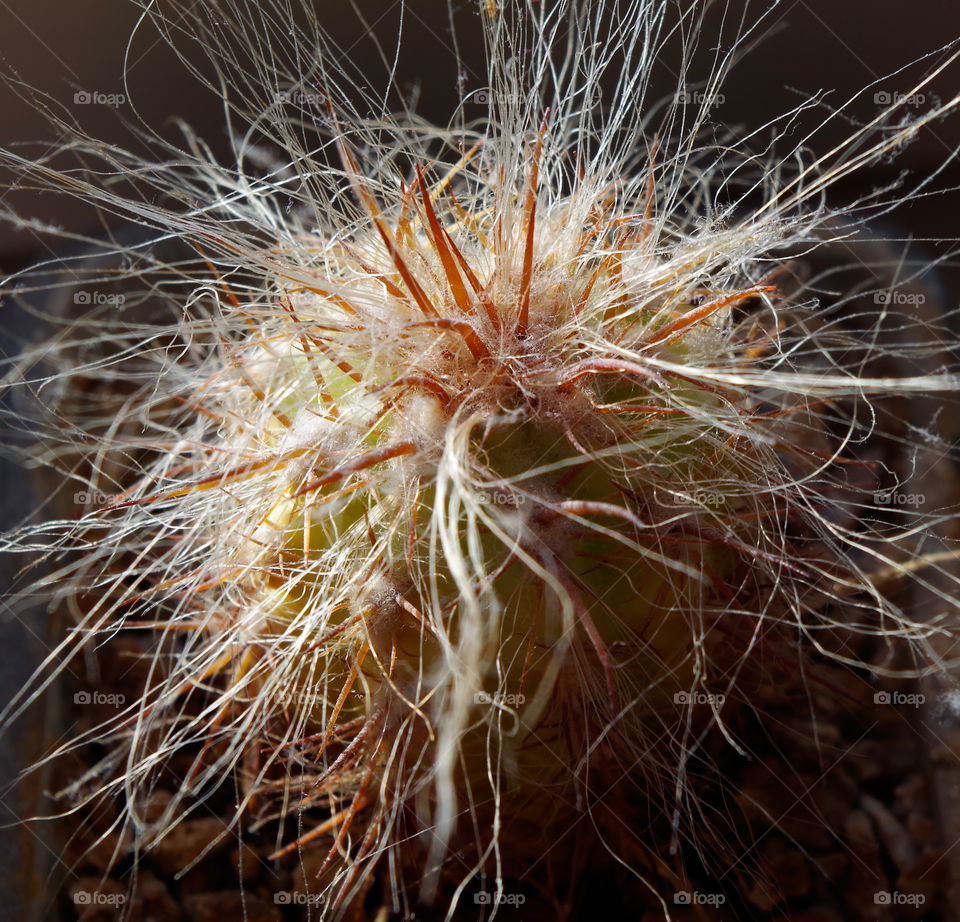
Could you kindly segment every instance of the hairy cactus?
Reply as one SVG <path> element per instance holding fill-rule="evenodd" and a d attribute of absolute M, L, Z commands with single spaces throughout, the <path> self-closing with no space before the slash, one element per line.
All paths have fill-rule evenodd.
<path fill-rule="evenodd" d="M 707 738 L 743 751 L 733 724 L 755 709 L 778 666 L 803 674 L 814 657 L 849 662 L 850 635 L 872 635 L 908 650 L 916 665 L 939 665 L 928 639 L 945 625 L 920 621 L 877 590 L 871 575 L 883 568 L 920 579 L 903 547 L 940 512 L 919 512 L 899 531 L 862 513 L 876 483 L 859 486 L 847 475 L 857 445 L 879 438 L 888 395 L 956 392 L 954 368 L 902 377 L 880 372 L 888 324 L 914 325 L 911 357 L 939 350 L 926 320 L 889 309 L 851 313 L 842 295 L 828 311 L 794 269 L 793 255 L 854 234 L 857 224 L 823 203 L 822 192 L 839 178 L 892 151 L 960 101 L 942 103 L 908 123 L 891 124 L 899 103 L 823 160 L 805 163 L 802 150 L 772 152 L 761 159 L 704 135 L 707 104 L 686 124 L 675 99 L 654 127 L 643 92 L 650 64 L 614 74 L 618 104 L 601 111 L 592 91 L 613 64 L 598 36 L 620 33 L 627 62 L 656 54 L 668 4 L 655 0 L 629 6 L 542 4 L 508 10 L 480 4 L 491 69 L 487 120 L 441 131 L 407 116 L 363 118 L 336 81 L 321 31 L 270 37 L 283 4 L 189 13 L 223 84 L 249 95 L 231 114 L 280 142 L 282 160 L 258 169 L 247 164 L 249 138 L 237 133 L 237 164 L 216 165 L 196 140 L 153 161 L 74 135 L 74 147 L 183 205 L 122 197 L 91 170 L 74 176 L 4 154 L 37 177 L 183 242 L 188 254 L 164 261 L 139 244 L 104 251 L 133 258 L 111 275 L 165 311 L 146 319 L 103 306 L 18 362 L 9 386 L 36 392 L 37 459 L 56 467 L 88 494 L 81 517 L 23 528 L 8 543 L 63 554 L 55 580 L 80 622 L 47 668 L 122 631 L 152 629 L 156 642 L 144 693 L 96 731 L 108 748 L 86 797 L 124 797 L 126 824 L 147 849 L 224 781 L 238 779 L 237 822 L 303 816 L 310 821 L 277 845 L 277 856 L 322 840 L 329 912 L 344 912 L 381 868 L 392 891 L 450 911 L 474 878 L 548 880 L 596 844 L 644 877 L 640 829 L 655 843 L 707 845 L 712 822 L 696 791 L 717 769 Z M 176 758 L 188 766 L 175 799 L 149 823 L 140 806 Z M 253 90 L 236 51 L 261 30 L 276 44 L 274 57 L 257 57 Z M 297 49 L 315 49 L 319 72 L 296 72 Z M 166 35 L 182 8 L 148 12 Z M 706 84 L 715 90 L 732 58 L 721 59 Z M 562 40 L 569 45 L 566 69 L 552 59 Z M 699 22 L 681 23 L 692 44 Z"/>

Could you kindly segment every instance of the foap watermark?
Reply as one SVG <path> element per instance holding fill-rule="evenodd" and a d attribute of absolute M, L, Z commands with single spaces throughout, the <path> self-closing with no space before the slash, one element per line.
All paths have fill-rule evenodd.
<path fill-rule="evenodd" d="M 309 686 L 302 690 L 290 690 L 285 692 L 283 696 L 285 701 L 310 708 L 315 707 L 325 699 L 321 688 L 320 690 L 311 686 Z"/>
<path fill-rule="evenodd" d="M 900 92 L 880 91 L 874 92 L 873 100 L 875 104 L 885 106 L 900 104 L 911 106 L 921 106 L 925 104 L 927 100 L 926 94 L 922 93 L 905 94 Z"/>
<path fill-rule="evenodd" d="M 317 894 L 305 893 L 297 891 L 279 891 L 274 894 L 274 900 L 275 905 L 302 906 L 322 906 L 325 902 L 325 897 L 321 894 Z"/>
<path fill-rule="evenodd" d="M 125 697 L 123 694 L 111 693 L 105 693 L 97 691 L 84 690 L 75 693 L 73 699 L 75 704 L 80 705 L 104 705 L 116 707 L 122 707 L 125 702 Z"/>
<path fill-rule="evenodd" d="M 469 102 L 478 105 L 488 105 L 493 102 L 500 106 L 517 105 L 523 105 L 527 98 L 524 94 L 516 93 L 508 93 L 490 89 L 491 88 L 482 88 L 470 94 L 467 98 Z"/>
<path fill-rule="evenodd" d="M 488 106 L 492 103 L 500 107 L 515 106 L 522 107 L 527 105 L 530 97 L 527 93 L 506 92 L 488 87 L 484 87 L 475 90 L 466 95 L 465 103 L 481 106 Z M 584 88 L 580 95 L 582 99 L 580 104 L 586 108 L 598 105 L 602 100 L 601 88 L 595 84 Z"/>
<path fill-rule="evenodd" d="M 919 493 L 903 493 L 895 491 L 876 491 L 873 495 L 874 504 L 879 506 L 902 507 L 911 507 L 916 508 L 924 504 L 926 500 L 925 494 Z"/>
<path fill-rule="evenodd" d="M 105 93 L 98 91 L 94 91 L 80 90 L 75 93 L 73 98 L 74 104 L 81 105 L 106 105 L 116 107 L 123 105 L 126 101 L 127 97 L 122 93 Z"/>
<path fill-rule="evenodd" d="M 874 905 L 897 906 L 911 906 L 918 907 L 924 905 L 926 898 L 925 894 L 919 893 L 905 893 L 897 891 L 879 891 L 874 894 Z"/>
<path fill-rule="evenodd" d="M 278 105 L 286 103 L 303 107 L 317 108 L 324 107 L 326 101 L 324 95 L 320 92 L 312 92 L 297 88 L 281 92 L 277 92 L 275 96 L 275 101 Z"/>
<path fill-rule="evenodd" d="M 926 301 L 926 294 L 919 292 L 911 292 L 895 290 L 881 291 L 875 292 L 873 297 L 874 303 L 878 305 L 895 306 L 914 306 L 923 305 Z"/>
<path fill-rule="evenodd" d="M 917 708 L 925 704 L 926 698 L 924 694 L 920 693 L 911 693 L 879 691 L 874 693 L 874 703 L 879 705 L 908 706 Z"/>
<path fill-rule="evenodd" d="M 474 697 L 475 704 L 491 704 L 500 707 L 509 707 L 514 708 L 523 705 L 525 699 L 525 695 L 521 693 L 512 694 L 500 693 L 492 695 L 482 691 L 478 691 Z"/>
<path fill-rule="evenodd" d="M 491 493 L 483 493 L 479 494 L 480 502 L 485 504 L 498 506 L 513 507 L 518 507 L 526 502 L 526 497 L 520 494 L 509 492 L 495 492 Z"/>
<path fill-rule="evenodd" d="M 694 905 L 719 907 L 725 904 L 727 898 L 725 894 L 721 893 L 706 893 L 698 891 L 676 891 L 674 895 L 673 901 L 675 905 L 686 905 L 690 906 Z"/>
<path fill-rule="evenodd" d="M 526 900 L 526 896 L 521 893 L 508 893 L 500 892 L 480 891 L 474 895 L 474 902 L 476 905 L 499 906 L 522 906 Z"/>
<path fill-rule="evenodd" d="M 94 306 L 107 305 L 119 307 L 123 305 L 125 301 L 125 295 L 121 293 L 112 293 L 93 290 L 80 290 L 73 293 L 73 303 L 76 305 Z"/>
<path fill-rule="evenodd" d="M 718 506 L 722 505 L 725 500 L 724 494 L 718 491 L 712 491 L 700 490 L 692 494 L 675 493 L 671 494 L 672 504 L 677 505 L 686 506 L 693 505 L 701 507 Z"/>
<path fill-rule="evenodd" d="M 725 695 L 698 691 L 689 692 L 685 691 L 679 691 L 674 694 L 674 703 L 680 705 L 715 705 L 718 707 L 722 707 L 725 701 Z"/>
<path fill-rule="evenodd" d="M 723 105 L 726 100 L 726 96 L 722 93 L 716 92 L 712 93 L 706 90 L 682 90 L 677 92 L 674 98 L 674 104 L 679 105 L 695 105 L 707 108 L 712 108 L 718 106 Z"/>
<path fill-rule="evenodd" d="M 81 506 L 96 505 L 111 505 L 122 500 L 122 497 L 93 491 L 76 491 L 73 496 L 74 503 Z"/>
<path fill-rule="evenodd" d="M 122 893 L 115 893 L 99 891 L 77 890 L 72 894 L 72 900 L 76 906 L 96 907 L 97 906 L 120 907 L 126 902 L 126 895 Z"/>

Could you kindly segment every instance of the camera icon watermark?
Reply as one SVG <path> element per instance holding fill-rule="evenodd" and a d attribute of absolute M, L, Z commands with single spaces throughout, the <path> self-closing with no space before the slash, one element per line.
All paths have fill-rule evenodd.
<path fill-rule="evenodd" d="M 526 502 L 526 497 L 520 494 L 500 491 L 502 492 L 483 493 L 478 494 L 480 502 L 484 504 L 497 506 L 517 508 Z"/>
<path fill-rule="evenodd" d="M 693 906 L 693 905 L 718 907 L 725 904 L 727 898 L 725 894 L 721 893 L 706 893 L 698 891 L 678 891 L 674 893 L 673 901 L 675 905 Z"/>
<path fill-rule="evenodd" d="M 686 507 L 691 505 L 701 507 L 715 507 L 723 505 L 727 498 L 722 492 L 718 491 L 698 490 L 692 494 L 680 493 L 670 493 L 670 501 L 673 505 Z"/>
<path fill-rule="evenodd" d="M 515 708 L 523 705 L 525 701 L 525 695 L 521 693 L 509 694 L 499 694 L 491 695 L 482 691 L 477 691 L 474 696 L 474 704 L 494 705 L 498 707 L 502 707 Z"/>
<path fill-rule="evenodd" d="M 122 500 L 122 497 L 102 493 L 95 491 L 76 491 L 73 495 L 73 500 L 76 505 L 80 506 L 111 505 Z"/>
<path fill-rule="evenodd" d="M 925 704 L 926 698 L 924 694 L 920 693 L 910 693 L 879 691 L 874 694 L 874 703 L 879 705 L 920 707 Z"/>
<path fill-rule="evenodd" d="M 74 704 L 81 705 L 101 705 L 117 707 L 122 707 L 125 702 L 125 697 L 123 694 L 111 693 L 104 693 L 97 691 L 84 690 L 75 693 L 73 697 Z"/>
<path fill-rule="evenodd" d="M 78 305 L 94 306 L 103 305 L 107 305 L 121 307 L 125 302 L 125 295 L 121 293 L 109 293 L 98 291 L 79 290 L 74 292 L 73 297 L 73 304 Z"/>
<path fill-rule="evenodd" d="M 474 896 L 474 901 L 475 905 L 497 906 L 511 906 L 518 907 L 524 905 L 526 898 L 525 894 L 483 891 L 479 891 Z"/>
<path fill-rule="evenodd" d="M 126 895 L 121 893 L 112 893 L 97 891 L 78 890 L 73 893 L 72 898 L 73 902 L 76 906 L 93 907 L 99 906 L 118 907 L 123 906 L 126 901 Z"/>
<path fill-rule="evenodd" d="M 274 894 L 273 901 L 275 905 L 300 906 L 320 906 L 324 904 L 327 899 L 321 894 L 313 894 L 296 891 L 279 891 Z"/>
<path fill-rule="evenodd" d="M 897 92 L 883 91 L 878 91 L 874 93 L 873 100 L 876 105 L 889 106 L 900 104 L 911 106 L 920 106 L 925 104 L 927 100 L 926 94 L 922 93 L 905 94 Z"/>
<path fill-rule="evenodd" d="M 692 91 L 684 89 L 677 92 L 674 97 L 673 101 L 675 105 L 695 105 L 705 108 L 712 108 L 723 105 L 726 100 L 725 94 L 717 92 L 712 93 L 706 90 L 698 90 Z"/>
<path fill-rule="evenodd" d="M 888 906 L 909 906 L 918 907 L 924 905 L 926 901 L 926 894 L 918 893 L 904 893 L 897 891 L 879 891 L 874 894 L 874 904 Z"/>
<path fill-rule="evenodd" d="M 897 290 L 879 291 L 874 293 L 873 299 L 875 304 L 889 306 L 916 306 L 923 305 L 927 299 L 925 294 L 921 292 L 908 292 Z"/>
<path fill-rule="evenodd" d="M 475 105 L 489 106 L 492 102 L 502 107 L 513 105 L 521 106 L 526 102 L 527 98 L 526 94 L 501 92 L 487 87 L 479 89 L 468 95 L 466 101 Z"/>
<path fill-rule="evenodd" d="M 126 101 L 126 95 L 121 93 L 105 93 L 98 91 L 93 91 L 81 90 L 74 93 L 73 101 L 75 105 L 106 105 L 116 107 L 123 105 Z"/>
<path fill-rule="evenodd" d="M 314 108 L 325 107 L 326 99 L 323 93 L 307 91 L 301 88 L 296 88 L 284 91 L 280 91 L 275 94 L 275 103 L 279 105 L 287 103 L 305 108 Z"/>
<path fill-rule="evenodd" d="M 709 705 L 718 707 L 722 707 L 727 697 L 721 693 L 710 693 L 699 691 L 688 692 L 686 691 L 680 691 L 675 693 L 673 698 L 674 704 L 681 705 Z"/>
<path fill-rule="evenodd" d="M 892 491 L 876 491 L 873 495 L 873 500 L 875 505 L 892 507 L 910 507 L 917 508 L 926 502 L 926 498 L 924 494 L 920 493 L 901 493 L 894 490 Z"/>

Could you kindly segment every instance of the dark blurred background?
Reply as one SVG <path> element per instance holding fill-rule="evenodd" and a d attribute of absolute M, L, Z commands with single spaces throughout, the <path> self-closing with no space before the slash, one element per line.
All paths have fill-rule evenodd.
<path fill-rule="evenodd" d="M 74 103 L 75 93 L 129 94 L 141 118 L 177 138 L 173 116 L 189 122 L 222 158 L 228 155 L 220 99 L 197 84 L 147 23 L 127 45 L 141 11 L 131 0 L 0 0 L 0 50 L 3 72 L 61 102 L 93 136 L 139 149 L 121 118 L 131 116 L 130 106 Z M 757 35 L 764 37 L 732 74 L 714 115 L 723 125 L 755 127 L 819 91 L 829 91 L 828 102 L 837 106 L 875 80 L 877 86 L 849 110 L 851 116 L 868 121 L 878 111 L 873 92 L 904 93 L 945 54 L 891 77 L 885 76 L 960 36 L 960 4 L 936 0 L 786 0 L 773 10 Z M 403 52 L 399 59 L 398 83 L 418 97 L 417 109 L 428 119 L 446 123 L 456 105 L 458 75 L 469 92 L 486 84 L 476 3 L 459 0 L 454 17 L 462 70 L 454 53 L 446 0 L 357 0 L 365 25 L 346 3 L 315 1 L 321 19 L 341 53 L 371 78 L 372 86 L 383 86 L 384 70 L 368 37 L 367 25 L 390 52 L 403 15 Z M 955 155 L 960 145 L 960 116 L 926 128 L 895 163 L 860 175 L 852 188 L 837 188 L 838 199 L 894 177 L 905 167 L 922 174 Z M 0 146 L 9 147 L 28 141 L 30 153 L 44 153 L 57 143 L 43 115 L 18 96 L 9 82 L 0 82 Z M 23 189 L 0 189 L 0 204 L 71 229 L 96 230 L 97 218 L 89 208 L 66 198 Z M 898 215 L 900 223 L 918 238 L 957 238 L 960 194 L 920 201 Z M 47 250 L 35 235 L 0 223 L 0 271 L 31 262 Z M 741 0 L 711 4 L 702 52 L 708 55 L 713 44 L 725 45 L 730 34 L 719 27 L 725 13 L 727 31 L 746 6 Z M 927 92 L 927 105 L 936 93 L 945 100 L 960 89 L 960 65 L 952 65 Z M 839 118 L 810 142 L 815 152 L 825 152 L 851 129 L 849 121 Z M 658 62 L 654 97 L 673 93 L 677 84 L 668 55 Z M 952 162 L 942 184 L 960 184 L 960 164 Z M 752 3 L 747 14 L 752 19 L 766 9 L 765 3 Z M 19 178 L 7 173 L 0 176 L 4 186 Z M 125 55 L 128 85 L 122 83 Z"/>

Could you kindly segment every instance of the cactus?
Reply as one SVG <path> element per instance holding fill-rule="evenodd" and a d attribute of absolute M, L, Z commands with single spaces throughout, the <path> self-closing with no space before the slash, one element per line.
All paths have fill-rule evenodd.
<path fill-rule="evenodd" d="M 229 777 L 238 778 L 237 820 L 305 815 L 311 822 L 277 846 L 278 857 L 321 840 L 329 853 L 322 873 L 332 914 L 347 910 L 381 870 L 393 891 L 452 912 L 469 882 L 519 878 L 547 852 L 537 879 L 571 865 L 576 848 L 625 848 L 623 828 L 658 823 L 677 842 L 709 842 L 709 823 L 690 781 L 714 770 L 706 738 L 737 744 L 731 725 L 768 682 L 766 661 L 789 647 L 799 673 L 816 657 L 849 658 L 835 628 L 901 645 L 920 663 L 939 665 L 928 639 L 937 631 L 877 592 L 870 574 L 881 566 L 917 573 L 891 550 L 892 532 L 838 524 L 836 509 L 855 512 L 865 500 L 845 476 L 854 445 L 877 434 L 870 410 L 891 394 L 956 392 L 954 370 L 899 378 L 868 373 L 888 310 L 841 322 L 843 304 L 826 315 L 794 273 L 790 255 L 845 234 L 820 196 L 826 187 L 958 106 L 959 97 L 881 133 L 862 128 L 831 156 L 763 185 L 749 173 L 750 157 L 700 140 L 709 97 L 691 127 L 679 124 L 676 103 L 658 138 L 643 119 L 631 122 L 632 71 L 617 75 L 624 110 L 596 125 L 591 94 L 610 62 L 594 39 L 611 25 L 603 8 L 504 10 L 481 4 L 492 72 L 486 123 L 443 131 L 410 118 L 362 119 L 330 74 L 295 76 L 318 100 L 310 111 L 290 113 L 288 98 L 265 104 L 291 167 L 250 174 L 241 153 L 231 170 L 212 164 L 194 138 L 183 158 L 150 162 L 76 136 L 76 145 L 190 203 L 179 209 L 121 197 L 88 175 L 58 177 L 38 162 L 32 172 L 183 241 L 193 256 L 119 273 L 145 279 L 170 318 L 69 327 L 54 352 L 66 367 L 44 372 L 37 352 L 20 358 L 21 380 L 53 391 L 38 459 L 58 465 L 92 497 L 79 520 L 25 528 L 10 540 L 24 550 L 52 535 L 66 561 L 57 575 L 80 620 L 56 661 L 123 630 L 152 628 L 157 651 L 143 694 L 97 731 L 110 746 L 90 797 L 125 796 L 127 823 L 147 848 Z M 212 43 L 214 24 L 253 35 L 259 13 L 214 21 L 201 11 L 192 19 L 226 85 L 240 80 L 228 47 Z M 639 3 L 621 25 L 630 54 L 653 53 L 666 3 Z M 153 823 L 140 813 L 144 794 L 186 753 L 189 766 L 181 791 Z M 712 191 L 740 171 L 759 205 L 721 209 Z M 550 69 L 562 29 L 570 30 L 579 72 Z M 283 83 L 282 55 L 260 62 L 265 92 Z M 325 142 L 318 153 L 293 133 L 307 114 Z M 48 423 L 60 412 L 73 428 L 59 435 Z M 324 49 L 320 32 L 290 42 Z"/>

